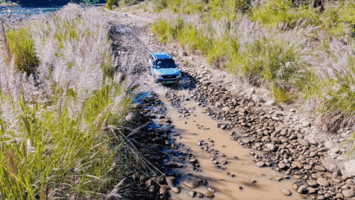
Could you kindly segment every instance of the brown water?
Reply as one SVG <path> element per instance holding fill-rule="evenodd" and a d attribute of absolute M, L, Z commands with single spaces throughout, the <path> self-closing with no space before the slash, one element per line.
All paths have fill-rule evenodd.
<path fill-rule="evenodd" d="M 284 176 L 268 168 L 261 168 L 257 167 L 250 153 L 251 149 L 245 148 L 235 141 L 231 140 L 227 132 L 220 129 L 216 128 L 216 121 L 205 114 L 205 108 L 196 105 L 195 101 L 186 101 L 182 103 L 182 107 L 189 108 L 195 107 L 194 113 L 187 119 L 183 117 L 179 118 L 180 113 L 177 108 L 172 107 L 170 101 L 161 95 L 161 98 L 168 110 L 168 115 L 172 120 L 178 133 L 180 133 L 181 138 L 176 140 L 177 144 L 181 143 L 192 149 L 193 155 L 197 158 L 203 172 L 195 172 L 189 164 L 187 168 L 180 169 L 182 173 L 187 175 L 189 173 L 206 178 L 208 181 L 208 186 L 200 186 L 194 190 L 197 192 L 207 193 L 207 187 L 213 187 L 216 191 L 214 199 L 223 200 L 235 200 L 248 199 L 253 200 L 276 199 L 301 199 L 300 196 L 293 191 L 291 185 L 293 180 L 283 180 L 280 182 L 273 180 L 274 176 Z M 214 156 L 203 150 L 197 145 L 199 138 L 211 144 L 208 140 L 210 138 L 214 140 L 214 144 L 213 148 L 218 150 L 227 157 L 217 157 L 218 161 L 228 160 L 228 165 L 221 165 L 227 169 L 217 169 L 210 159 Z M 172 199 L 177 200 L 193 199 L 186 193 L 192 190 L 182 187 L 181 194 L 176 194 L 171 191 Z M 281 191 L 288 188 L 293 193 L 290 197 L 284 196 Z M 197 124 L 204 127 L 208 127 L 210 130 L 198 129 Z M 188 96 L 186 91 L 180 91 L 179 94 L 184 94 Z M 251 184 L 251 180 L 257 180 L 255 184 Z M 227 175 L 228 172 L 236 176 Z M 233 157 L 238 156 L 238 161 Z M 243 189 L 239 189 L 241 185 Z"/>

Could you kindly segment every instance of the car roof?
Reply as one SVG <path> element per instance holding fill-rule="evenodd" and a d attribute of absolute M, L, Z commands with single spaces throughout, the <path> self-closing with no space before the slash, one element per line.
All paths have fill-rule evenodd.
<path fill-rule="evenodd" d="M 156 59 L 171 59 L 171 57 L 168 53 L 160 52 L 154 52 L 153 55 L 155 58 Z"/>

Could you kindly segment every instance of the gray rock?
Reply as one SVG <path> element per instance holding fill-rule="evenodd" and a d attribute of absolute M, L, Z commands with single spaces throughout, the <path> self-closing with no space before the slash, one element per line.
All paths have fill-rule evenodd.
<path fill-rule="evenodd" d="M 316 170 L 321 172 L 325 172 L 327 170 L 322 166 L 319 165 L 315 166 L 315 168 Z"/>
<path fill-rule="evenodd" d="M 278 164 L 278 167 L 281 169 L 286 169 L 287 167 L 285 163 L 281 162 Z"/>
<path fill-rule="evenodd" d="M 335 199 L 344 199 L 344 195 L 341 193 L 337 193 L 335 197 Z"/>
<path fill-rule="evenodd" d="M 208 198 L 213 198 L 214 196 L 215 195 L 211 192 L 208 192 L 204 195 Z"/>
<path fill-rule="evenodd" d="M 309 122 L 305 122 L 301 125 L 304 127 L 310 127 L 311 125 L 311 123 Z"/>
<path fill-rule="evenodd" d="M 227 112 L 230 110 L 229 107 L 224 107 L 223 106 L 222 111 Z"/>
<path fill-rule="evenodd" d="M 316 189 L 311 187 L 310 187 L 308 188 L 307 189 L 309 194 L 315 194 L 316 193 Z"/>
<path fill-rule="evenodd" d="M 197 192 L 196 195 L 196 197 L 201 198 L 205 197 L 204 196 L 204 194 L 199 192 Z"/>
<path fill-rule="evenodd" d="M 293 193 L 291 191 L 287 189 L 283 189 L 282 191 L 282 195 L 283 193 L 285 196 L 289 196 Z"/>
<path fill-rule="evenodd" d="M 348 160 L 350 161 L 345 161 L 344 164 L 345 172 L 344 170 L 345 174 L 355 174 L 355 160 Z"/>
<path fill-rule="evenodd" d="M 345 198 L 350 198 L 354 196 L 354 191 L 351 189 L 347 189 L 349 190 L 343 190 L 342 193 L 343 194 Z"/>
<path fill-rule="evenodd" d="M 214 189 L 210 187 L 208 187 L 208 191 L 214 193 L 215 193 L 215 189 Z"/>
<path fill-rule="evenodd" d="M 328 186 L 329 185 L 329 181 L 324 178 L 319 178 L 318 177 L 317 182 L 320 186 Z"/>
<path fill-rule="evenodd" d="M 189 191 L 188 194 L 189 196 L 194 197 L 196 196 L 196 191 Z"/>
<path fill-rule="evenodd" d="M 302 163 L 299 161 L 294 161 L 293 164 L 294 166 L 300 169 L 302 168 Z"/>
<path fill-rule="evenodd" d="M 297 192 L 301 194 L 305 192 L 306 191 L 306 187 L 304 186 L 300 186 L 297 190 Z"/>
<path fill-rule="evenodd" d="M 167 191 L 169 187 L 168 185 L 162 185 L 159 190 L 160 195 L 164 195 L 163 196 L 167 194 Z"/>
<path fill-rule="evenodd" d="M 255 164 L 259 167 L 264 167 L 265 166 L 265 162 L 262 161 Z"/>
<path fill-rule="evenodd" d="M 191 189 L 197 188 L 199 185 L 200 184 L 198 180 L 193 178 L 189 178 L 191 177 L 187 178 L 182 182 L 183 185 Z"/>
<path fill-rule="evenodd" d="M 282 131 L 281 129 L 280 135 L 284 136 L 287 135 L 287 129 L 283 129 Z"/>
<path fill-rule="evenodd" d="M 125 118 L 127 122 L 128 122 L 134 119 L 135 116 L 133 112 L 129 112 Z"/>
<path fill-rule="evenodd" d="M 321 162 L 326 169 L 331 172 L 333 172 L 336 168 L 337 167 L 335 163 L 331 157 L 327 154 L 325 154 L 323 160 Z"/>
<path fill-rule="evenodd" d="M 310 186 L 313 187 L 317 187 L 318 185 L 317 181 L 313 180 L 310 180 L 306 183 Z"/>
<path fill-rule="evenodd" d="M 298 138 L 300 139 L 296 140 L 302 145 L 308 147 L 309 146 L 309 142 L 306 140 Z"/>
<path fill-rule="evenodd" d="M 176 194 L 180 193 L 180 188 L 178 187 L 173 187 L 172 189 Z"/>
<path fill-rule="evenodd" d="M 274 144 L 270 143 L 266 144 L 266 146 L 269 150 L 274 151 L 276 148 Z"/>
<path fill-rule="evenodd" d="M 275 105 L 275 101 L 274 100 L 270 100 L 268 101 L 263 105 L 267 106 L 271 106 Z"/>

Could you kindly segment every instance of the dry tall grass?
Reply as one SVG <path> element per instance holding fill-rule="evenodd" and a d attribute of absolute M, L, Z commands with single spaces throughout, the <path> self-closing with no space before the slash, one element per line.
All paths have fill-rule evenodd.
<path fill-rule="evenodd" d="M 24 72 L 19 71 L 16 66 L 17 56 L 10 56 L 6 40 L 2 40 L 3 55 L 0 59 L 0 145 L 2 149 L 0 153 L 0 199 L 46 199 L 50 198 L 105 199 L 111 191 L 121 178 L 120 166 L 113 165 L 115 153 L 123 144 L 121 140 L 116 141 L 118 145 L 113 147 L 111 141 L 112 134 L 104 131 L 102 127 L 103 122 L 116 127 L 121 123 L 125 114 L 129 109 L 130 101 L 121 94 L 125 90 L 112 80 L 114 70 L 106 70 L 112 68 L 110 42 L 107 36 L 108 30 L 108 20 L 104 14 L 95 8 L 84 10 L 78 5 L 70 4 L 59 10 L 58 14 L 45 23 L 40 19 L 26 25 L 31 41 L 34 45 L 33 52 L 40 62 L 33 72 L 28 75 Z M 3 28 L 2 35 L 6 39 L 6 33 Z M 20 30 L 10 30 L 15 34 Z"/>

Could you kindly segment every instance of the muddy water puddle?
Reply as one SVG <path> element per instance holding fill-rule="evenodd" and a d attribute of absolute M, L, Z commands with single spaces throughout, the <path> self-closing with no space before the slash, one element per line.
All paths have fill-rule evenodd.
<path fill-rule="evenodd" d="M 196 175 L 208 180 L 207 186 L 199 186 L 193 190 L 206 194 L 208 191 L 208 187 L 213 187 L 216 191 L 214 199 L 224 200 L 251 199 L 255 200 L 268 199 L 301 199 L 292 189 L 292 180 L 283 180 L 280 182 L 272 179 L 276 177 L 283 177 L 283 175 L 274 171 L 269 168 L 261 168 L 257 167 L 250 153 L 251 149 L 245 148 L 235 141 L 230 139 L 230 137 L 226 131 L 216 128 L 216 121 L 205 114 L 205 108 L 198 106 L 193 100 L 185 101 L 181 104 L 182 107 L 193 110 L 188 119 L 180 116 L 179 109 L 172 106 L 169 100 L 161 95 L 160 96 L 166 107 L 177 132 L 182 137 L 177 137 L 175 142 L 183 144 L 187 147 L 191 148 L 193 154 L 198 161 L 201 171 L 195 171 L 191 165 L 181 169 L 182 179 L 186 176 Z M 181 200 L 192 199 L 188 192 L 192 190 L 182 186 L 181 194 L 171 193 L 173 200 Z M 209 147 L 219 151 L 219 155 L 215 155 L 205 150 L 207 149 L 202 149 L 206 142 Z M 288 197 L 282 194 L 282 189 L 287 189 L 295 193 Z M 183 94 L 189 96 L 187 91 L 179 91 L 178 95 Z M 215 163 L 211 160 L 215 157 Z M 216 160 L 219 164 L 216 168 Z M 256 153 L 261 155 L 261 151 Z M 257 181 L 252 184 L 252 180 Z"/>

